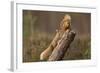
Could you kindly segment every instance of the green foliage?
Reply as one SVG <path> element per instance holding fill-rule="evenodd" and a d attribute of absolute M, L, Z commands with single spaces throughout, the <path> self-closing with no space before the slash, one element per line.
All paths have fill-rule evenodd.
<path fill-rule="evenodd" d="M 72 43 L 68 51 L 69 52 L 66 52 L 64 59 L 67 60 L 65 59 L 69 60 L 73 60 L 84 59 L 90 59 L 91 57 L 91 51 L 90 42 L 90 38 L 88 37 L 83 37 L 79 36 L 81 37 L 79 38 L 80 37 L 76 38 L 75 39 Z"/>
<path fill-rule="evenodd" d="M 64 60 L 71 60 L 86 59 L 90 59 L 91 57 L 91 51 L 90 42 L 89 38 L 85 38 L 81 39 L 83 38 L 79 39 L 80 38 L 76 39 L 75 39 L 71 45 L 73 47 L 70 47 L 68 51 L 66 53 L 64 57 Z M 30 61 L 34 62 L 35 60 L 36 62 L 41 60 L 39 59 L 41 52 L 42 52 L 48 47 L 54 36 L 54 34 L 49 34 L 45 33 L 38 31 L 40 32 L 34 32 L 34 37 L 33 35 L 34 39 L 33 37 L 33 44 L 32 42 L 33 46 L 33 48 L 29 51 L 31 52 L 26 53 L 29 55 L 30 55 L 31 58 L 30 59 L 29 57 Z M 34 51 L 33 53 L 32 51 L 33 49 Z M 29 47 L 31 48 L 30 45 Z"/>

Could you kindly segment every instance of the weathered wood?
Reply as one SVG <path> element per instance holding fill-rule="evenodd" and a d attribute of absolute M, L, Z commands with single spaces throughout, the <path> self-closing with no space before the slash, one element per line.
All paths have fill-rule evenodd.
<path fill-rule="evenodd" d="M 75 32 L 73 31 L 66 31 L 63 35 L 61 39 L 61 41 L 60 39 L 57 45 L 53 51 L 51 55 L 48 60 L 49 61 L 53 61 L 62 60 L 62 59 L 64 56 L 71 43 L 74 39 L 75 35 Z"/>
<path fill-rule="evenodd" d="M 48 48 L 43 51 L 40 55 L 40 60 L 48 60 L 48 59 L 52 53 L 53 51 L 60 42 L 61 39 L 63 35 L 66 31 L 70 31 L 71 29 L 71 19 L 70 15 L 66 14 L 60 24 L 60 26 L 58 30 L 57 28 L 56 34 L 52 41 L 48 47 Z"/>

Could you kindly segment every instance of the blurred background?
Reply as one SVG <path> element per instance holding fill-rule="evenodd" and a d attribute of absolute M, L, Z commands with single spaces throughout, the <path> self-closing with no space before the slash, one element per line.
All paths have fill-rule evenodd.
<path fill-rule="evenodd" d="M 63 59 L 64 60 L 78 60 L 91 59 L 91 14 L 89 13 L 83 13 L 67 12 L 62 12 L 46 11 L 41 11 L 27 10 L 23 10 L 23 62 L 36 62 L 40 61 L 39 57 L 40 57 L 41 52 L 43 52 L 49 45 L 54 37 L 56 33 L 56 29 L 60 28 L 59 27 L 59 25 L 63 18 L 65 14 L 69 14 L 70 15 L 72 19 L 71 24 L 72 24 L 71 28 L 76 32 L 76 35 L 74 41 L 71 43 L 70 47 L 66 53 Z"/>

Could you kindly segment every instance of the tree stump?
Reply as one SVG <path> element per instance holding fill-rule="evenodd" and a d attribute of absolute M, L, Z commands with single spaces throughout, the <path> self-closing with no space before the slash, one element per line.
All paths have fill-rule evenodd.
<path fill-rule="evenodd" d="M 48 61 L 55 61 L 62 60 L 64 56 L 72 41 L 73 41 L 76 34 L 74 31 L 66 31 L 63 35 L 61 39 L 59 41 L 57 45 L 54 49 L 52 53 L 49 57 Z"/>
<path fill-rule="evenodd" d="M 40 56 L 40 60 L 41 60 L 56 61 L 54 60 L 58 61 L 56 60 L 62 60 L 65 54 L 71 43 L 74 39 L 75 35 L 75 31 L 74 33 L 71 29 L 71 16 L 67 14 L 66 14 L 60 24 L 60 26 L 56 34 L 56 35 L 47 49 L 42 52 Z"/>

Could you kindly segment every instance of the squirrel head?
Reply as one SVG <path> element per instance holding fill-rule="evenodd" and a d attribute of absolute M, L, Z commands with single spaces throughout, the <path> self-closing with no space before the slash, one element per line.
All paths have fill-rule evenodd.
<path fill-rule="evenodd" d="M 71 24 L 71 16 L 67 14 L 64 16 L 63 22 L 68 22 L 66 23 Z"/>
<path fill-rule="evenodd" d="M 60 26 L 62 30 L 66 30 L 70 28 L 71 26 L 71 16 L 67 14 L 64 16 L 64 17 Z"/>

